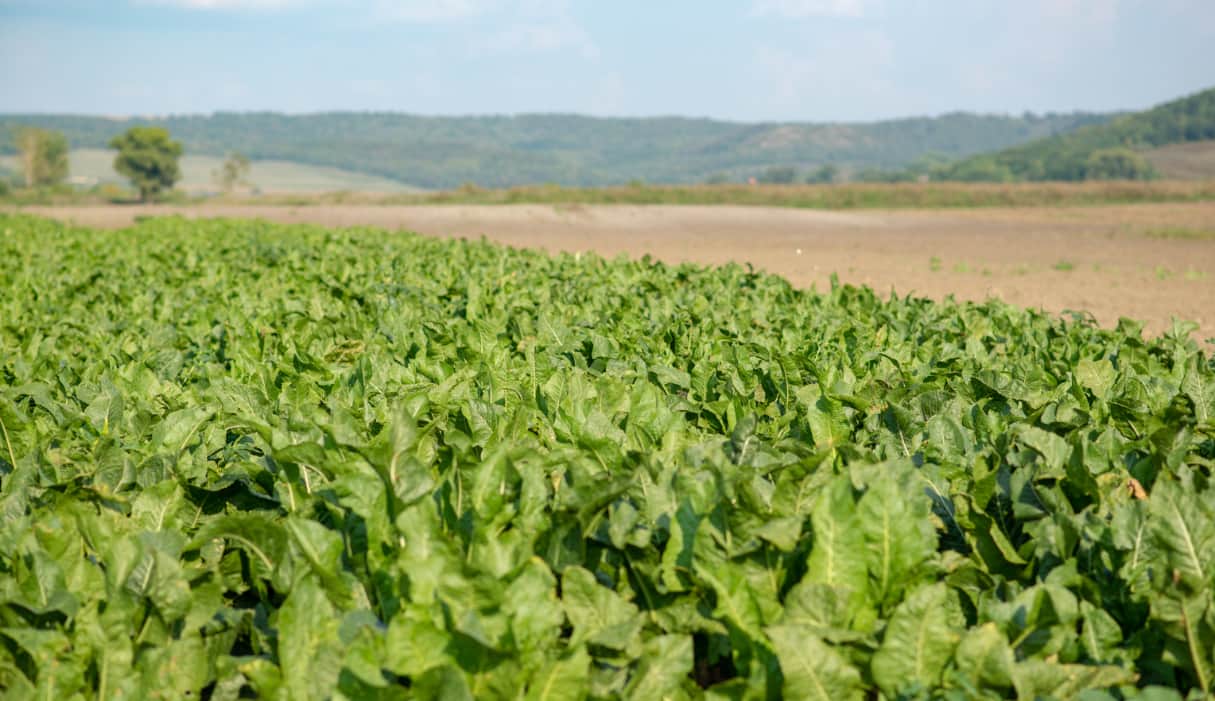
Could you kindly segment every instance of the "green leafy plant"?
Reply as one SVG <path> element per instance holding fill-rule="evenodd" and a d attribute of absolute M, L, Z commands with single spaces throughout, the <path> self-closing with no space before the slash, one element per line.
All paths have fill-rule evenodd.
<path fill-rule="evenodd" d="M 124 231 L 93 231 L 6 214 L 0 218 L 0 383 L 0 687 L 16 698 L 676 698 L 1200 698 L 1215 686 L 1215 370 L 1184 324 L 1151 341 L 1130 320 L 1111 330 L 1008 306 L 877 297 L 871 290 L 838 285 L 820 295 L 735 265 L 715 269 L 535 252 L 367 229 L 334 230 L 253 222 L 150 219 Z"/>

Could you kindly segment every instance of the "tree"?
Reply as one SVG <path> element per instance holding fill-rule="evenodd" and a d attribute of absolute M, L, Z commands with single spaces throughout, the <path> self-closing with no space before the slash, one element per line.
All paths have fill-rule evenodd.
<path fill-rule="evenodd" d="M 133 127 L 125 133 L 111 140 L 110 147 L 119 151 L 114 162 L 114 170 L 128 178 L 139 191 L 141 201 L 146 202 L 163 189 L 171 189 L 180 177 L 180 171 L 178 161 L 183 151 L 182 143 L 171 140 L 167 130 L 159 127 Z"/>
<path fill-rule="evenodd" d="M 771 166 L 764 171 L 758 178 L 759 182 L 765 184 L 791 184 L 796 180 L 797 174 L 797 169 L 792 166 Z"/>
<path fill-rule="evenodd" d="M 946 167 L 943 172 L 938 174 L 935 179 L 965 182 L 1011 182 L 1016 179 L 1011 170 L 1005 165 L 997 161 L 994 156 L 971 158 L 954 165 Z"/>
<path fill-rule="evenodd" d="M 239 152 L 233 152 L 227 156 L 219 171 L 215 173 L 216 180 L 225 192 L 229 192 L 239 185 L 246 185 L 251 166 L 249 159 Z"/>
<path fill-rule="evenodd" d="M 813 172 L 808 176 L 806 182 L 812 184 L 829 184 L 834 182 L 838 175 L 838 168 L 833 164 L 824 164 Z"/>
<path fill-rule="evenodd" d="M 21 162 L 27 187 L 53 185 L 61 182 L 68 176 L 68 143 L 63 133 L 30 127 L 17 130 L 15 140 L 21 155 Z"/>
<path fill-rule="evenodd" d="M 1095 179 L 1108 180 L 1112 179 L 1135 180 L 1145 180 L 1156 176 L 1155 171 L 1149 162 L 1141 155 L 1129 149 L 1123 148 L 1098 149 L 1091 153 L 1085 162 L 1084 175 L 1085 179 Z"/>
<path fill-rule="evenodd" d="M 916 180 L 918 175 L 908 170 L 886 170 L 879 168 L 870 167 L 857 172 L 852 178 L 854 181 L 866 183 L 887 183 L 910 182 Z"/>

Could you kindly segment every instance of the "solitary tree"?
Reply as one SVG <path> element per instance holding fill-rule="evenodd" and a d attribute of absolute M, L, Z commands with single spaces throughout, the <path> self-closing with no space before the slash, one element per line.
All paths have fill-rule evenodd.
<path fill-rule="evenodd" d="M 824 164 L 810 174 L 807 178 L 806 182 L 812 184 L 829 184 L 835 182 L 838 175 L 838 168 L 833 164 Z"/>
<path fill-rule="evenodd" d="M 68 176 L 68 143 L 63 133 L 30 127 L 19 129 L 14 138 L 21 155 L 21 160 L 26 186 L 31 187 L 57 184 Z"/>
<path fill-rule="evenodd" d="M 228 155 L 220 169 L 215 175 L 220 186 L 225 192 L 229 192 L 239 185 L 247 184 L 247 180 L 251 165 L 249 159 L 238 151 Z"/>
<path fill-rule="evenodd" d="M 796 167 L 790 166 L 771 166 L 761 173 L 758 179 L 759 182 L 765 184 L 791 184 L 797 179 L 797 171 Z"/>
<path fill-rule="evenodd" d="M 128 178 L 139 191 L 141 201 L 146 202 L 163 189 L 171 189 L 181 175 L 178 162 L 183 150 L 181 143 L 171 140 L 167 130 L 159 127 L 133 127 L 110 142 L 110 148 L 119 150 L 114 162 L 114 170 Z"/>
<path fill-rule="evenodd" d="M 1150 163 L 1140 154 L 1125 148 L 1111 148 L 1097 150 L 1090 154 L 1085 162 L 1084 175 L 1085 179 L 1111 179 L 1144 180 L 1153 178 L 1156 174 Z"/>

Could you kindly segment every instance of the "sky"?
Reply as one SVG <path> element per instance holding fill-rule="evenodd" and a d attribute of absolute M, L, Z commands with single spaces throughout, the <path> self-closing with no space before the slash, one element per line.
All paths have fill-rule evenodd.
<path fill-rule="evenodd" d="M 299 113 L 333 110 L 392 111 L 439 115 L 556 112 L 613 116 L 682 115 L 744 121 L 868 121 L 962 110 L 989 113 L 1139 109 L 1215 85 L 1215 0 L 0 0 L 0 112 L 150 115 L 266 110 Z"/>

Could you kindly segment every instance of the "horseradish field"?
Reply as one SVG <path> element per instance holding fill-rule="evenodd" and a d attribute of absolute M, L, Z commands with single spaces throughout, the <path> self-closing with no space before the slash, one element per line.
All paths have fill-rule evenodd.
<path fill-rule="evenodd" d="M 367 229 L 332 230 L 244 221 L 149 220 L 122 231 L 83 230 L 36 218 L 0 215 L 0 690 L 17 699 L 498 699 L 1203 698 L 1215 689 L 1215 365 L 1183 327 L 1150 341 L 1129 321 L 1112 330 L 1002 305 L 883 298 L 844 285 L 818 294 L 734 265 L 715 269 L 540 253 Z"/>

